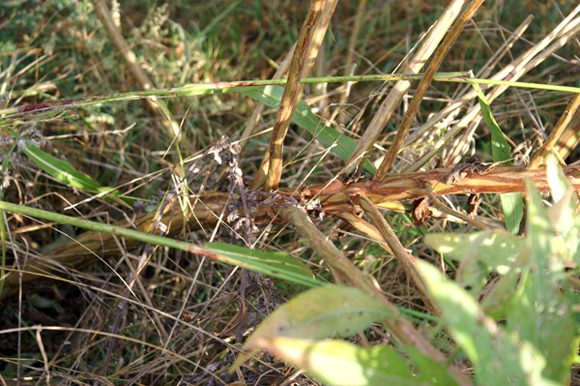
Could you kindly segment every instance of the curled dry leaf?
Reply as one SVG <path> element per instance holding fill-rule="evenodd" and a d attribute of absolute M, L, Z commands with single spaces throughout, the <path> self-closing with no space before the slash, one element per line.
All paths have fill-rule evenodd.
<path fill-rule="evenodd" d="M 428 207 L 428 199 L 429 198 L 426 197 L 413 201 L 413 206 L 414 206 L 412 214 L 412 220 L 414 225 L 419 227 L 424 225 L 426 221 L 432 217 L 432 213 Z"/>

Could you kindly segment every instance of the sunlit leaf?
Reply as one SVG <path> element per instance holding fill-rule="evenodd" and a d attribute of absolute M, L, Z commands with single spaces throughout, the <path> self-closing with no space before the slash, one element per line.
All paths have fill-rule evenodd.
<path fill-rule="evenodd" d="M 529 266 L 520 279 L 519 288 L 507 310 L 507 324 L 510 330 L 517 332 L 520 338 L 531 342 L 545 358 L 547 362 L 543 375 L 557 382 L 565 382 L 569 375 L 570 368 L 576 355 L 578 344 L 578 327 L 572 315 L 572 298 L 561 284 L 565 279 L 562 259 L 554 252 L 554 229 L 550 222 L 548 213 L 542 203 L 542 199 L 537 189 L 529 181 L 528 186 L 528 205 L 526 240 L 529 246 L 526 250 Z"/>
<path fill-rule="evenodd" d="M 426 243 L 439 252 L 447 254 L 451 258 L 458 261 L 462 261 L 471 256 L 481 263 L 486 265 L 490 271 L 505 274 L 516 259 L 520 251 L 524 240 L 500 230 L 494 230 L 485 232 L 477 232 L 470 234 L 429 234 L 423 239 Z M 484 237 L 476 248 L 473 243 L 480 237 Z"/>
<path fill-rule="evenodd" d="M 580 262 L 580 216 L 576 215 L 576 210 L 578 206 L 577 197 L 573 192 L 572 186 L 564 174 L 555 157 L 549 156 L 547 162 L 547 178 L 554 202 L 553 207 L 548 210 L 550 219 L 559 235 L 561 240 L 565 243 L 568 253 L 569 258 Z"/>
<path fill-rule="evenodd" d="M 260 325 L 244 345 L 244 349 L 251 352 L 258 348 L 258 342 L 262 339 L 269 339 L 280 336 L 310 339 L 318 339 L 335 336 L 342 337 L 349 337 L 369 327 L 371 323 L 395 317 L 394 312 L 390 310 L 380 301 L 366 294 L 357 288 L 328 285 L 307 291 L 292 299 L 277 310 L 265 320 Z M 242 356 L 235 363 L 242 362 L 246 358 Z"/>
<path fill-rule="evenodd" d="M 516 290 L 520 270 L 514 267 L 510 270 L 492 286 L 489 292 L 487 292 L 481 302 L 481 306 L 485 313 L 497 320 L 504 317 L 509 307 L 511 297 L 513 296 Z"/>
<path fill-rule="evenodd" d="M 470 295 L 452 280 L 446 280 L 436 268 L 426 262 L 418 261 L 418 266 L 431 292 L 439 304 L 442 311 L 442 321 L 458 346 L 462 348 L 474 366 L 475 377 L 477 384 L 486 385 L 527 385 L 536 384 L 541 381 L 541 372 L 545 365 L 545 361 L 541 354 L 530 344 L 519 340 L 516 334 L 506 332 L 490 318 L 484 315 L 475 298 Z"/>
<path fill-rule="evenodd" d="M 359 347 L 347 342 L 338 340 L 320 341 L 283 337 L 271 338 L 273 339 L 262 338 L 259 343 L 272 354 L 285 359 L 309 372 L 315 379 L 325 384 L 336 386 L 372 386 L 395 385 L 426 385 L 422 381 L 414 378 L 413 374 L 404 360 L 391 348 L 387 346 L 378 346 L 367 348 Z"/>
<path fill-rule="evenodd" d="M 415 369 L 416 374 L 416 379 L 424 384 L 433 385 L 457 385 L 457 380 L 450 375 L 447 368 L 444 363 L 437 362 L 436 360 L 420 351 L 417 347 L 411 346 L 406 346 L 401 349 L 407 354 Z"/>
<path fill-rule="evenodd" d="M 290 272 L 310 278 L 314 277 L 313 273 L 301 260 L 286 253 L 273 251 L 269 252 L 261 251 L 224 243 L 215 243 L 205 244 L 205 249 L 213 252 L 217 252 L 223 255 L 234 259 L 258 262 L 282 273 L 286 272 Z"/>

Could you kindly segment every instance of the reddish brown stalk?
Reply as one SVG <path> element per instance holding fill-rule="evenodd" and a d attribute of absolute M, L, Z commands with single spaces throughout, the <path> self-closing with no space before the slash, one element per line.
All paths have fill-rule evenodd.
<path fill-rule="evenodd" d="M 352 205 L 349 201 L 349 195 L 357 193 L 364 193 L 376 206 L 390 208 L 389 202 L 404 200 L 413 200 L 428 196 L 423 184 L 430 183 L 435 196 L 454 194 L 497 193 L 524 193 L 526 189 L 526 178 L 530 178 L 537 188 L 543 191 L 549 191 L 545 169 L 541 168 L 532 170 L 524 167 L 498 167 L 484 175 L 475 174 L 452 185 L 446 185 L 443 181 L 452 169 L 446 168 L 440 168 L 429 171 L 398 175 L 392 174 L 386 176 L 383 181 L 374 181 L 364 180 L 346 186 L 338 180 L 328 185 L 314 185 L 301 189 L 301 197 L 306 199 L 319 198 L 321 204 L 327 215 L 334 216 L 353 209 Z M 580 193 L 580 166 L 565 166 L 564 171 L 575 190 Z M 281 194 L 291 194 L 295 189 L 281 189 Z"/>
<path fill-rule="evenodd" d="M 409 131 L 411 124 L 414 119 L 427 90 L 435 74 L 439 68 L 450 49 L 467 23 L 473 16 L 484 0 L 473 0 L 470 4 L 449 33 L 448 33 L 438 49 L 424 76 L 420 82 L 393 142 L 389 149 L 374 178 L 379 181 L 383 179 L 387 174 L 393 162 Z"/>
<path fill-rule="evenodd" d="M 487 227 L 479 222 L 468 216 L 464 214 L 447 207 L 437 199 L 434 195 L 430 184 L 425 184 L 425 187 L 430 198 L 433 204 L 443 212 L 449 214 L 462 220 L 478 229 L 483 230 L 487 229 Z"/>
<path fill-rule="evenodd" d="M 302 187 L 296 194 L 296 188 L 285 188 L 279 190 L 280 202 L 284 204 L 289 203 L 283 198 L 293 195 L 299 202 L 318 198 L 327 216 L 342 216 L 361 208 L 355 207 L 350 197 L 359 194 L 365 194 L 373 204 L 382 209 L 393 209 L 393 203 L 402 200 L 413 200 L 428 196 L 424 183 L 430 183 L 433 188 L 433 195 L 488 193 L 523 193 L 526 189 L 526 178 L 530 178 L 540 191 L 549 191 L 545 168 L 531 169 L 513 167 L 499 167 L 483 175 L 475 174 L 452 185 L 446 185 L 443 181 L 451 170 L 447 168 L 401 175 L 388 175 L 383 182 L 364 180 L 348 185 L 336 180 L 329 185 L 321 184 Z M 39 272 L 49 272 L 57 265 L 78 267 L 90 264 L 102 257 L 117 255 L 121 253 L 116 246 L 113 235 L 92 231 L 84 233 L 47 256 L 31 259 L 26 268 L 28 272 L 22 275 L 22 283 L 35 280 Z M 169 236 L 179 231 L 186 225 L 192 229 L 215 226 L 228 201 L 231 196 L 227 193 L 213 193 L 200 196 L 192 213 L 188 217 L 182 213 L 169 211 L 160 221 L 170 229 Z M 255 224 L 261 224 L 273 222 L 280 224 L 285 223 L 284 219 L 276 216 L 276 204 L 270 201 L 269 206 L 258 202 L 251 202 Z M 137 218 L 131 223 L 124 221 L 118 222 L 115 226 L 136 229 L 143 232 L 151 232 L 155 219 L 155 213 L 148 213 Z M 562 169 L 576 192 L 580 192 L 580 166 L 567 166 Z M 6 279 L 3 293 L 0 296 L 0 300 L 18 290 L 18 275 L 10 275 Z M 138 246 L 140 242 L 126 238 L 124 245 L 127 250 Z"/>

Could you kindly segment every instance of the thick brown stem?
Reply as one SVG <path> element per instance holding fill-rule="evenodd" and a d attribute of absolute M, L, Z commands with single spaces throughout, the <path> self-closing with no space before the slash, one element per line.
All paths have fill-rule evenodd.
<path fill-rule="evenodd" d="M 374 205 L 380 208 L 393 209 L 393 202 L 401 200 L 413 200 L 427 196 L 424 183 L 431 183 L 434 195 L 488 193 L 523 193 L 526 188 L 526 178 L 530 178 L 539 190 L 545 191 L 549 189 L 546 176 L 545 168 L 532 169 L 513 167 L 499 167 L 483 175 L 474 175 L 449 186 L 442 182 L 449 173 L 450 169 L 442 168 L 424 172 L 400 175 L 389 175 L 382 181 L 362 180 L 348 186 L 338 181 L 328 184 L 306 186 L 296 192 L 296 188 L 284 188 L 279 191 L 281 202 L 288 203 L 283 197 L 294 196 L 299 202 L 318 198 L 327 216 L 339 216 L 360 208 L 354 208 L 351 196 L 364 193 Z M 95 231 L 89 231 L 72 240 L 48 256 L 32 259 L 26 268 L 27 273 L 22 274 L 22 283 L 34 280 L 42 273 L 50 272 L 54 266 L 72 266 L 76 268 L 92 263 L 100 258 L 121 254 L 112 235 Z M 182 213 L 169 211 L 160 220 L 174 235 L 186 225 L 191 229 L 215 226 L 229 198 L 228 193 L 213 193 L 200 196 L 192 213 L 188 217 Z M 267 205 L 259 202 L 249 202 L 254 211 L 254 220 L 256 224 L 271 223 L 286 223 L 285 219 L 276 216 L 275 203 L 271 202 Z M 135 229 L 144 232 L 151 232 L 155 219 L 155 212 L 140 216 L 130 223 L 126 221 L 117 222 L 116 226 Z M 566 166 L 563 170 L 576 192 L 580 192 L 580 166 Z M 0 295 L 0 300 L 15 292 L 18 287 L 18 275 L 10 275 L 5 280 L 4 292 Z M 138 246 L 140 242 L 126 238 L 124 246 L 128 249 Z M 244 217 L 243 210 L 239 215 Z"/>

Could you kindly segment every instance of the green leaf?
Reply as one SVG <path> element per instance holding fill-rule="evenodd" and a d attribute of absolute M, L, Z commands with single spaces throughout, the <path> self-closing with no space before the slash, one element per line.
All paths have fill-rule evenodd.
<path fill-rule="evenodd" d="M 556 230 L 560 235 L 559 239 L 565 243 L 565 248 L 557 248 L 560 250 L 567 248 L 567 257 L 580 263 L 580 216 L 575 215 L 578 207 L 577 196 L 573 194 L 574 190 L 554 156 L 549 156 L 547 162 L 547 178 L 554 202 L 553 207 L 549 209 L 549 216 Z"/>
<path fill-rule="evenodd" d="M 494 231 L 478 232 L 470 234 L 429 234 L 423 239 L 426 243 L 439 252 L 447 254 L 451 258 L 458 261 L 463 261 L 468 257 L 473 257 L 479 262 L 485 265 L 490 271 L 502 274 L 506 274 L 517 257 L 523 244 L 523 240 L 517 237 L 500 230 L 492 230 Z M 477 245 L 473 245 L 479 237 L 484 237 Z"/>
<path fill-rule="evenodd" d="M 271 252 L 266 252 L 229 244 L 213 242 L 205 245 L 204 248 L 209 251 L 216 252 L 233 259 L 244 260 L 251 262 L 259 262 L 269 267 L 273 270 L 277 270 L 282 274 L 285 272 L 291 272 L 311 279 L 314 278 L 314 274 L 301 260 L 286 253 L 273 251 Z"/>
<path fill-rule="evenodd" d="M 277 310 L 265 320 L 260 325 L 244 345 L 244 350 L 255 351 L 260 345 L 260 341 L 282 336 L 312 339 L 319 339 L 332 336 L 349 337 L 369 327 L 371 323 L 397 317 L 395 313 L 387 308 L 382 302 L 366 294 L 357 288 L 331 285 L 309 290 L 292 299 Z M 247 357 L 242 355 L 235 363 L 243 362 Z"/>
<path fill-rule="evenodd" d="M 306 103 L 301 99 L 293 116 L 293 122 L 310 133 L 322 144 L 327 147 L 332 147 L 331 151 L 346 162 L 354 151 L 357 145 L 356 141 L 349 137 L 338 132 L 330 127 L 323 124 L 314 114 Z M 270 107 L 279 108 L 283 93 L 284 88 L 281 86 L 262 86 L 249 89 L 245 88 L 238 91 Z M 375 169 L 369 161 L 365 161 L 364 167 L 374 173 Z"/>
<path fill-rule="evenodd" d="M 418 261 L 418 267 L 431 292 L 439 304 L 442 311 L 442 319 L 444 324 L 457 345 L 462 348 L 474 366 L 476 383 L 483 385 L 526 385 L 537 384 L 542 381 L 541 372 L 545 365 L 545 361 L 541 354 L 530 344 L 519 340 L 517 334 L 509 333 L 504 330 L 490 318 L 485 316 L 474 297 L 470 295 L 454 282 L 450 280 L 446 280 L 436 268 L 426 262 Z"/>
<path fill-rule="evenodd" d="M 179 137 L 179 133 L 180 129 L 178 125 L 173 121 L 171 113 L 168 108 L 167 105 L 164 100 L 159 98 L 153 97 L 149 98 L 155 103 L 157 104 L 160 109 L 160 111 L 162 115 L 170 127 L 174 137 Z"/>
<path fill-rule="evenodd" d="M 507 326 L 518 334 L 520 338 L 531 342 L 545 358 L 547 362 L 543 375 L 557 382 L 563 383 L 568 379 L 571 366 L 575 357 L 578 345 L 578 327 L 573 317 L 573 309 L 574 305 L 571 290 L 561 285 L 565 280 L 562 259 L 555 253 L 554 230 L 547 211 L 543 205 L 541 196 L 537 189 L 528 181 L 527 243 L 526 256 L 530 265 L 520 279 L 519 288 L 512 300 L 507 312 Z"/>
<path fill-rule="evenodd" d="M 492 134 L 492 153 L 494 162 L 505 161 L 509 159 L 511 155 L 511 149 L 502 132 L 499 126 L 492 115 L 490 106 L 484 94 L 479 85 L 472 83 L 472 85 L 477 92 L 483 117 Z M 509 232 L 516 235 L 519 231 L 519 227 L 523 214 L 523 201 L 520 193 L 509 193 L 501 195 L 502 206 L 507 228 Z M 505 162 L 505 165 L 510 165 L 512 162 Z"/>
<path fill-rule="evenodd" d="M 115 201 L 105 195 L 109 194 L 114 195 L 119 197 L 129 204 L 133 204 L 133 201 L 122 196 L 119 191 L 113 188 L 101 186 L 89 176 L 83 173 L 78 172 L 69 162 L 60 159 L 48 154 L 35 146 L 29 145 L 22 151 L 40 168 L 47 173 L 58 180 L 66 184 L 90 193 L 95 193 L 113 203 Z"/>
<path fill-rule="evenodd" d="M 409 357 L 414 366 L 415 370 L 419 372 L 419 374 L 415 376 L 417 380 L 423 382 L 420 384 L 437 385 L 456 385 L 458 384 L 455 378 L 450 375 L 444 363 L 437 362 L 436 360 L 420 351 L 417 347 L 411 346 L 406 346 L 401 348 Z"/>
<path fill-rule="evenodd" d="M 509 232 L 515 235 L 519 233 L 519 229 L 520 225 L 523 215 L 523 199 L 521 193 L 508 193 L 500 195 L 504 217 L 506 222 L 506 226 Z"/>
<path fill-rule="evenodd" d="M 73 226 L 114 235 L 156 245 L 164 246 L 191 253 L 196 253 L 226 264 L 237 266 L 274 277 L 290 281 L 304 286 L 313 287 L 322 286 L 321 282 L 316 280 L 302 272 L 298 273 L 293 270 L 285 269 L 289 264 L 274 264 L 267 252 L 256 252 L 251 256 L 246 256 L 242 253 L 225 253 L 222 247 L 212 248 L 210 243 L 207 249 L 191 243 L 184 242 L 173 238 L 160 236 L 149 233 L 99 222 L 86 220 L 79 218 L 59 214 L 26 206 L 14 204 L 0 200 L 0 210 L 4 210 L 66 224 Z"/>
<path fill-rule="evenodd" d="M 517 283 L 519 279 L 519 275 L 520 269 L 514 267 L 502 277 L 492 286 L 490 290 L 481 301 L 481 306 L 486 314 L 497 320 L 504 318 L 509 306 L 511 299 L 515 292 L 517 287 Z"/>
<path fill-rule="evenodd" d="M 223 243 L 210 243 L 204 245 L 203 249 L 208 252 L 215 255 L 215 259 L 222 262 L 233 265 L 238 265 L 247 269 L 310 287 L 316 287 L 323 284 L 315 280 L 312 271 L 298 259 L 288 254 L 279 252 L 265 252 Z"/>
<path fill-rule="evenodd" d="M 391 348 L 387 346 L 376 346 L 368 348 L 359 347 L 347 342 L 338 340 L 320 341 L 283 337 L 268 339 L 262 339 L 262 346 L 274 355 L 281 357 L 304 369 L 319 381 L 325 384 L 336 386 L 372 386 L 395 385 L 427 385 L 422 380 L 414 378 L 413 374 L 404 360 Z M 444 383 L 449 386 L 454 383 Z"/>

